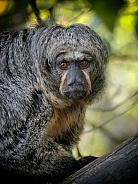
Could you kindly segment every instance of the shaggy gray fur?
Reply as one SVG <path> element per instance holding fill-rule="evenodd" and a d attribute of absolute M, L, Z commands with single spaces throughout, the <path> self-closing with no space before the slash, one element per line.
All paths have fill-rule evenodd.
<path fill-rule="evenodd" d="M 37 177 L 44 178 L 44 181 L 51 180 L 57 180 L 61 177 L 65 177 L 82 167 L 93 159 L 92 157 L 88 157 L 78 160 L 78 161 L 73 158 L 71 152 L 72 147 L 78 142 L 81 133 L 83 129 L 83 120 L 87 106 L 97 99 L 102 92 L 105 84 L 105 66 L 108 55 L 106 46 L 98 35 L 92 30 L 86 26 L 77 24 L 66 28 L 58 25 L 54 25 L 47 28 L 43 27 L 38 29 L 34 29 L 12 30 L 4 32 L 0 34 L 0 164 L 2 169 L 10 170 L 18 174 Z M 90 76 L 92 87 L 90 94 L 83 99 L 77 100 L 72 106 L 72 100 L 64 97 L 60 92 L 59 88 L 61 77 L 61 73 L 56 67 L 56 57 L 61 52 L 67 52 L 71 50 L 79 51 L 80 50 L 89 51 L 93 57 L 93 66 L 90 73 Z M 55 138 L 47 134 L 47 128 L 53 123 L 58 115 L 56 113 L 57 111 L 61 113 L 58 118 L 63 114 L 63 121 L 67 121 L 70 125 L 61 135 Z M 54 175 L 55 178 L 50 177 Z"/>

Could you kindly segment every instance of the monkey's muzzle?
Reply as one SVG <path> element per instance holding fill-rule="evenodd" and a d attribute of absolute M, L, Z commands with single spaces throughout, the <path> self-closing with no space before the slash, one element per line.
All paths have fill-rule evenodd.
<path fill-rule="evenodd" d="M 85 76 L 83 72 L 79 69 L 75 67 L 75 68 L 69 70 L 64 78 L 64 83 L 62 80 L 61 92 L 64 97 L 71 99 L 79 99 L 84 97 L 88 94 L 90 87 L 89 89 L 89 85 Z"/>
<path fill-rule="evenodd" d="M 64 97 L 71 99 L 80 99 L 86 96 L 87 96 L 88 92 L 86 89 L 81 89 L 83 88 L 78 86 L 77 88 L 75 85 L 75 87 L 68 89 L 70 90 L 66 90 L 64 91 L 63 89 L 62 93 Z"/>

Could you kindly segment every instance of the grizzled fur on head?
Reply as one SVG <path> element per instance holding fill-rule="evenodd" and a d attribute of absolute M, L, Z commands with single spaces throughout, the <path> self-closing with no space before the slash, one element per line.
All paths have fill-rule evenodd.
<path fill-rule="evenodd" d="M 59 89 L 59 85 L 61 81 L 61 76 L 60 71 L 57 70 L 55 66 L 56 64 L 56 57 L 61 53 L 73 51 L 77 51 L 88 52 L 92 55 L 93 59 L 93 67 L 90 74 L 91 79 L 92 83 L 92 87 L 90 95 L 85 98 L 84 100 L 91 103 L 95 98 L 99 96 L 103 89 L 105 85 L 105 65 L 107 61 L 108 54 L 107 49 L 105 45 L 99 36 L 92 30 L 88 27 L 80 24 L 74 24 L 67 28 L 56 25 L 52 26 L 48 28 L 42 28 L 36 31 L 32 41 L 32 56 L 36 63 L 37 61 L 40 68 L 40 72 L 44 80 L 43 82 L 47 87 L 45 88 L 50 90 L 48 91 L 52 91 L 53 95 L 61 99 L 65 102 L 66 100 L 60 93 Z"/>

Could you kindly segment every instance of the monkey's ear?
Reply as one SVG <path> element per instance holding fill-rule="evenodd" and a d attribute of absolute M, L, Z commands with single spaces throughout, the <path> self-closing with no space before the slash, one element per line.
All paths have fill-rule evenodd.
<path fill-rule="evenodd" d="M 40 66 L 41 64 L 40 69 L 41 67 L 41 71 L 45 76 L 47 73 L 51 74 L 51 67 L 48 61 L 48 59 L 44 59 L 41 63 Z"/>
<path fill-rule="evenodd" d="M 44 66 L 46 70 L 46 72 L 51 73 L 51 68 L 49 64 L 48 60 L 47 58 L 44 62 Z"/>

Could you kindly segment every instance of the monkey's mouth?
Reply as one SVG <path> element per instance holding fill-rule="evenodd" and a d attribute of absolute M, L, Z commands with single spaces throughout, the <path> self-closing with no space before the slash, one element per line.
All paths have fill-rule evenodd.
<path fill-rule="evenodd" d="M 84 89 L 79 90 L 81 89 L 76 89 L 76 90 L 62 91 L 63 96 L 69 99 L 81 99 L 85 97 L 86 95 L 87 97 L 88 91 Z"/>

